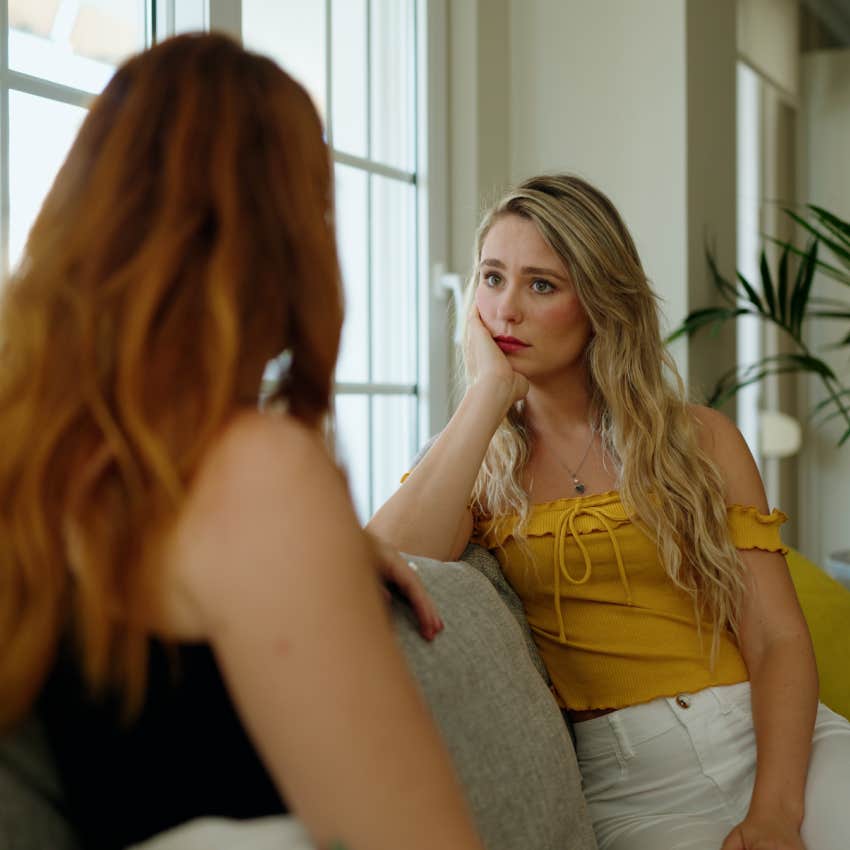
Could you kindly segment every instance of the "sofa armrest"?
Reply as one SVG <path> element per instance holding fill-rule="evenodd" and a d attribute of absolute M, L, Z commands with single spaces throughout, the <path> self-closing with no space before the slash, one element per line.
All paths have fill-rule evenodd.
<path fill-rule="evenodd" d="M 551 686 L 551 679 L 534 642 L 522 602 L 504 576 L 497 560 L 488 549 L 480 545 L 471 543 L 467 547 L 460 560 L 472 566 L 488 579 L 509 611 L 513 615 L 519 626 L 527 647 L 530 658 L 546 684 Z"/>
<path fill-rule="evenodd" d="M 535 662 L 536 652 L 523 617 L 511 610 L 490 581 L 483 551 L 474 556 L 477 565 L 464 562 L 447 563 L 412 557 L 446 627 L 431 643 L 421 638 L 410 606 L 397 598 L 392 605 L 396 635 L 451 754 L 486 847 L 491 850 L 593 850 L 595 844 L 570 735 L 562 715 Z"/>

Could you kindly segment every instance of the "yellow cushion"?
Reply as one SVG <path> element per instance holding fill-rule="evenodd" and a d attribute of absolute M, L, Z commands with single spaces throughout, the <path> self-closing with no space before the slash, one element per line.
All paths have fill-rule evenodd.
<path fill-rule="evenodd" d="M 790 549 L 786 557 L 799 600 L 811 633 L 820 677 L 820 699 L 833 710 L 850 719 L 850 591 L 794 549 Z"/>

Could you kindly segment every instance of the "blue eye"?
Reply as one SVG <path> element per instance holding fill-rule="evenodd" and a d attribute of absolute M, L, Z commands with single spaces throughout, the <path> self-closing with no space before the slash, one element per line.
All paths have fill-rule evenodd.
<path fill-rule="evenodd" d="M 493 287 L 498 285 L 501 281 L 500 275 L 491 272 L 484 276 L 484 280 L 487 285 Z"/>
<path fill-rule="evenodd" d="M 536 292 L 542 294 L 546 294 L 554 291 L 555 287 L 550 282 L 543 279 L 535 279 L 532 283 L 532 289 Z"/>

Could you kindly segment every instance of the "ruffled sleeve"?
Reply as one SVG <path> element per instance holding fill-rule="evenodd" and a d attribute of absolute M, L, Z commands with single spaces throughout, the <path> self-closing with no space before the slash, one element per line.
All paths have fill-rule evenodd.
<path fill-rule="evenodd" d="M 785 554 L 790 550 L 781 541 L 780 526 L 789 519 L 783 512 L 775 509 L 768 515 L 762 514 L 753 506 L 733 504 L 727 508 L 728 526 L 733 544 L 740 549 L 757 549 Z"/>

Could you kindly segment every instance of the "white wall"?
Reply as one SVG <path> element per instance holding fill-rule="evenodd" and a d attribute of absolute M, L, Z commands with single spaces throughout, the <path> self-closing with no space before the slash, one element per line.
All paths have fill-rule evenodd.
<path fill-rule="evenodd" d="M 684 315 L 686 304 L 686 138 L 685 3 L 654 0 L 626 4 L 617 0 L 562 0 L 512 0 L 511 5 L 511 58 L 510 175 L 513 182 L 540 172 L 566 170 L 585 177 L 608 194 L 630 227 L 647 271 L 665 302 L 665 309 L 672 322 Z"/>
<path fill-rule="evenodd" d="M 714 294 L 706 273 L 705 248 L 714 245 L 722 267 L 731 273 L 734 267 L 735 127 L 735 4 L 729 0 L 642 0 L 631 4 L 616 0 L 510 0 L 510 177 L 513 182 L 541 171 L 567 170 L 584 176 L 609 194 L 633 233 L 646 270 L 662 300 L 669 328 L 678 323 L 690 309 L 708 305 Z M 690 344 L 690 359 L 684 341 L 674 351 L 681 370 L 698 396 L 712 383 L 719 369 L 734 362 L 734 335 L 720 343 L 700 340 Z"/>
<path fill-rule="evenodd" d="M 510 181 L 508 163 L 510 99 L 510 53 L 508 0 L 453 0 L 449 5 L 448 35 L 449 49 L 449 87 L 448 92 L 450 123 L 449 144 L 450 149 L 449 176 L 451 201 L 450 256 L 453 270 L 463 274 L 469 271 L 472 256 L 474 234 L 483 209 L 506 189 Z"/>
<path fill-rule="evenodd" d="M 737 39 L 739 52 L 742 59 L 767 80 L 789 95 L 796 96 L 799 88 L 799 67 L 800 17 L 799 0 L 737 0 Z"/>
<path fill-rule="evenodd" d="M 819 205 L 850 220 L 850 49 L 820 51 L 804 55 L 802 63 L 800 129 L 799 200 Z M 800 512 L 801 516 L 801 550 L 816 562 L 825 563 L 830 553 L 850 547 L 850 444 L 835 448 L 843 429 L 835 422 L 821 429 L 807 428 L 802 460 Z M 822 324 L 811 328 L 809 344 L 817 349 L 847 332 L 846 324 L 836 322 L 826 327 Z M 850 382 L 850 357 L 846 347 L 838 352 L 819 351 L 846 383 Z M 848 288 L 819 275 L 812 288 L 816 294 L 848 301 Z M 805 380 L 801 405 L 801 415 L 823 396 L 817 381 Z"/>

